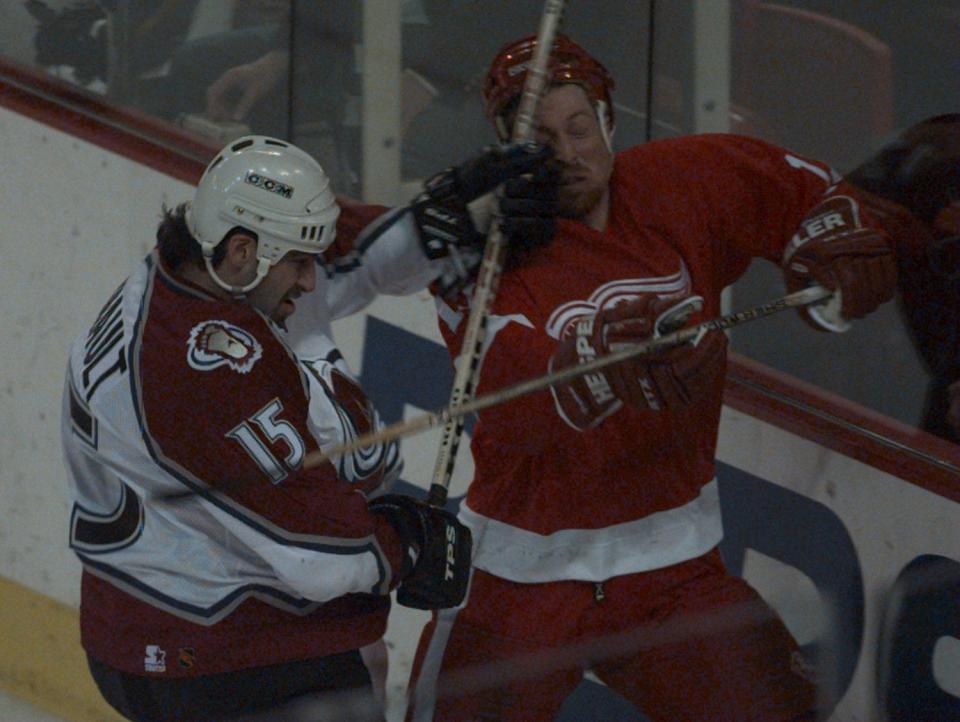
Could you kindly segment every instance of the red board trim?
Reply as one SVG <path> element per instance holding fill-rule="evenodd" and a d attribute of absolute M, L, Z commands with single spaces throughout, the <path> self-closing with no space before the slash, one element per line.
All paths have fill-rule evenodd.
<path fill-rule="evenodd" d="M 786 374 L 737 354 L 731 354 L 724 400 L 730 407 L 893 475 L 960 503 L 960 447 Z"/>
<path fill-rule="evenodd" d="M 0 105 L 13 111 L 187 183 L 196 185 L 206 165 L 219 148 L 203 138 L 187 133 L 176 126 L 131 108 L 112 105 L 104 98 L 33 68 L 0 57 Z"/>

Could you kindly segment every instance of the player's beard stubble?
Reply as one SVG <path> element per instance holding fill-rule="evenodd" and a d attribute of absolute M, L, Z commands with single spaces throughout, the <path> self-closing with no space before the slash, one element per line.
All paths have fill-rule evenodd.
<path fill-rule="evenodd" d="M 604 192 L 602 188 L 596 188 L 583 191 L 566 190 L 561 188 L 558 199 L 558 213 L 560 217 L 576 220 L 582 220 L 596 207 L 602 197 Z"/>
<path fill-rule="evenodd" d="M 610 177 L 612 173 L 612 155 L 602 159 L 594 159 L 592 163 L 576 160 L 572 163 L 565 163 L 555 160 L 554 163 L 561 180 L 558 192 L 557 206 L 559 217 L 586 222 L 587 217 L 595 210 L 609 190 Z"/>

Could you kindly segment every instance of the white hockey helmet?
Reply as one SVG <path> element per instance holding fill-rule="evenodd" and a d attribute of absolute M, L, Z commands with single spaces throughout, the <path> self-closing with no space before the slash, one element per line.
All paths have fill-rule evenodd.
<path fill-rule="evenodd" d="M 309 154 L 285 141 L 263 136 L 250 135 L 237 139 L 222 149 L 204 171 L 186 215 L 187 227 L 200 244 L 207 270 L 216 283 L 233 294 L 242 295 L 253 289 L 286 253 L 293 250 L 316 254 L 322 252 L 333 242 L 339 210 L 325 171 Z M 244 286 L 226 284 L 215 272 L 212 262 L 214 249 L 232 229 L 238 226 L 257 234 L 257 273 L 252 282 Z"/>

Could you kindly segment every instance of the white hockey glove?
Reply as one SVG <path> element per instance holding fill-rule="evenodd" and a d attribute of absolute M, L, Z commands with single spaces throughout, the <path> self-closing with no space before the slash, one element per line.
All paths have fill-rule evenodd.
<path fill-rule="evenodd" d="M 894 251 L 886 232 L 862 225 L 857 202 L 845 194 L 827 198 L 815 207 L 802 222 L 800 228 L 786 248 L 781 262 L 788 291 L 793 293 L 816 283 L 836 293 L 823 302 L 800 308 L 801 317 L 817 330 L 839 332 L 849 329 L 849 320 L 865 316 L 893 297 L 896 287 L 896 264 Z"/>

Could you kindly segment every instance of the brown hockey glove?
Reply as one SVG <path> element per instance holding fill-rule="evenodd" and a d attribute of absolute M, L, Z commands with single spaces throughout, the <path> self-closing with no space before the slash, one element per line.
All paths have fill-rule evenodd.
<path fill-rule="evenodd" d="M 708 332 L 694 344 L 688 343 L 651 352 L 553 387 L 552 391 L 560 415 L 570 425 L 579 430 L 590 429 L 625 403 L 637 408 L 658 411 L 665 409 L 675 411 L 695 404 L 721 382 L 725 370 L 726 338 L 721 332 Z M 699 307 L 701 299 L 693 297 L 680 301 L 645 296 L 572 321 L 549 363 L 551 370 L 589 361 L 598 356 L 615 352 L 681 328 Z"/>
<path fill-rule="evenodd" d="M 818 331 L 842 331 L 848 329 L 847 319 L 862 318 L 893 297 L 896 287 L 896 259 L 889 237 L 881 230 L 863 226 L 860 220 L 858 203 L 848 196 L 833 196 L 821 202 L 806 217 L 785 251 L 782 263 L 787 288 L 790 293 L 817 284 L 837 293 L 825 302 L 800 308 L 801 317 Z"/>
<path fill-rule="evenodd" d="M 386 494 L 371 501 L 369 507 L 372 512 L 383 515 L 396 531 L 405 549 L 405 556 L 413 560 L 412 568 L 402 570 L 406 575 L 397 589 L 397 602 L 404 606 L 428 610 L 455 607 L 462 603 L 465 597 L 469 580 L 472 546 L 471 531 L 456 519 L 455 514 L 412 497 L 396 494 Z"/>

